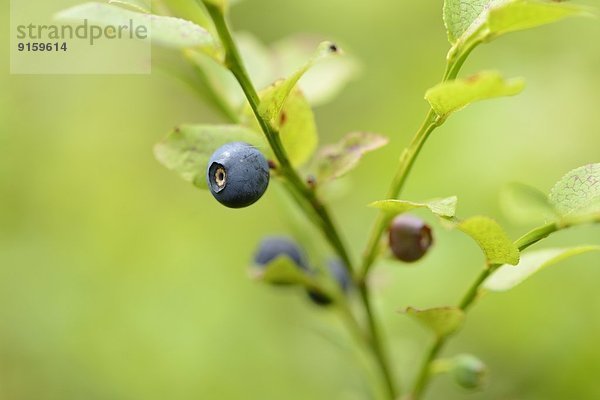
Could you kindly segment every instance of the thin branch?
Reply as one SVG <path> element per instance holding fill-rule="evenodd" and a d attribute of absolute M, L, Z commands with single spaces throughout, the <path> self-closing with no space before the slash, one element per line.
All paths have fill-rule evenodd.
<path fill-rule="evenodd" d="M 436 339 L 430 348 L 426 355 L 410 395 L 410 400 L 419 400 L 424 393 L 430 381 L 431 375 L 431 366 L 441 351 L 448 340 L 448 336 L 443 336 Z M 476 301 L 481 290 L 481 287 L 485 281 L 500 265 L 494 264 L 486 267 L 469 287 L 463 296 L 457 307 L 466 312 L 473 306 Z M 556 231 L 567 228 L 567 225 L 559 227 L 556 223 L 551 223 L 532 230 L 521 237 L 514 242 L 515 246 L 521 251 L 540 241 Z"/>
<path fill-rule="evenodd" d="M 318 198 L 314 191 L 305 184 L 291 164 L 281 141 L 278 131 L 259 113 L 260 98 L 249 77 L 227 24 L 222 9 L 208 2 L 203 2 L 214 23 L 225 50 L 225 64 L 233 74 L 240 85 L 257 120 L 279 164 L 278 171 L 287 183 L 285 186 L 297 203 L 305 213 L 322 232 L 330 244 L 344 262 L 350 273 L 354 275 L 350 256 L 326 207 Z M 389 399 L 394 400 L 397 396 L 397 390 L 383 349 L 382 340 L 378 332 L 376 321 L 372 311 L 366 286 L 360 285 L 361 291 L 361 301 L 367 317 L 369 336 L 369 344 L 372 354 L 378 365 Z"/>

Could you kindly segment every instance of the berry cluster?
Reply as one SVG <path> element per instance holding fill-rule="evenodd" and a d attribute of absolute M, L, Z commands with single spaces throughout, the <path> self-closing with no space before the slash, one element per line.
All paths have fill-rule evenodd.
<path fill-rule="evenodd" d="M 242 142 L 234 142 L 223 145 L 215 151 L 208 162 L 207 171 L 208 186 L 215 199 L 225 206 L 232 208 L 241 208 L 249 206 L 259 200 L 265 192 L 270 181 L 269 163 L 260 151 L 250 144 Z M 422 219 L 409 215 L 401 215 L 393 219 L 389 227 L 389 247 L 394 257 L 404 262 L 414 262 L 422 258 L 433 243 L 431 228 Z M 254 263 L 258 266 L 266 267 L 269 263 L 279 257 L 288 257 L 302 272 L 313 275 L 317 272 L 309 266 L 304 253 L 294 241 L 285 237 L 268 237 L 261 242 L 255 256 Z M 327 266 L 329 273 L 335 280 L 344 294 L 350 290 L 352 280 L 343 262 L 338 259 L 331 259 Z M 307 288 L 308 297 L 316 304 L 327 305 L 333 301 L 330 295 L 314 288 Z"/>
<path fill-rule="evenodd" d="M 241 142 L 234 142 L 223 145 L 215 151 L 208 162 L 207 171 L 207 180 L 209 189 L 217 201 L 230 208 L 241 208 L 249 206 L 259 200 L 265 192 L 270 181 L 269 163 L 259 150 L 247 143 Z M 422 258 L 433 243 L 431 228 L 422 219 L 409 215 L 401 215 L 393 219 L 389 227 L 389 248 L 396 259 L 406 262 L 414 262 Z M 294 242 L 285 238 L 268 238 L 262 242 L 255 259 L 256 265 L 265 265 L 277 257 L 284 255 L 288 257 L 300 268 L 305 271 L 310 272 L 302 252 Z M 346 269 L 339 260 L 331 260 L 328 266 L 330 272 L 336 279 L 343 289 L 347 290 L 350 285 L 351 279 L 348 275 Z M 316 304 L 329 304 L 332 300 L 324 294 L 314 290 L 309 290 L 309 296 Z"/>
<path fill-rule="evenodd" d="M 305 253 L 296 242 L 289 238 L 282 236 L 274 236 L 263 239 L 260 243 L 254 257 L 254 263 L 257 268 L 267 268 L 270 263 L 280 257 L 286 257 L 303 273 L 307 274 L 312 277 L 318 274 L 318 270 L 309 266 Z M 335 281 L 342 293 L 348 293 L 351 288 L 352 280 L 348 273 L 347 268 L 341 260 L 337 259 L 331 259 L 328 263 L 329 272 L 331 276 Z M 324 306 L 331 304 L 334 300 L 330 294 L 319 288 L 308 287 L 306 290 L 309 298 L 317 305 Z M 277 285 L 282 285 L 287 283 L 281 282 L 271 282 Z"/>

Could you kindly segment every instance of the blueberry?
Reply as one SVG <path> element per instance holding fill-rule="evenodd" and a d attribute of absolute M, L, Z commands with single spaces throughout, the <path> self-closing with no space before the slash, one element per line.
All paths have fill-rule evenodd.
<path fill-rule="evenodd" d="M 307 292 L 308 296 L 313 303 L 320 306 L 325 306 L 330 305 L 333 301 L 330 296 L 320 291 L 318 291 L 314 289 L 308 289 Z"/>
<path fill-rule="evenodd" d="M 254 257 L 254 263 L 258 266 L 266 266 L 272 261 L 281 256 L 286 256 L 294 262 L 299 268 L 308 272 L 309 269 L 305 254 L 296 243 L 296 242 L 289 238 L 284 236 L 274 236 L 264 238 L 260 243 Z"/>
<path fill-rule="evenodd" d="M 406 262 L 413 262 L 418 260 L 424 256 L 433 243 L 433 240 L 431 228 L 421 219 L 410 215 L 400 215 L 393 220 L 389 229 L 389 245 L 392 252 L 397 259 Z"/>
<path fill-rule="evenodd" d="M 332 276 L 339 285 L 343 293 L 347 293 L 349 291 L 352 284 L 352 280 L 343 261 L 339 259 L 330 259 L 327 265 Z M 317 305 L 324 306 L 331 304 L 333 300 L 329 295 L 315 289 L 308 289 L 307 293 L 310 299 Z"/>
<path fill-rule="evenodd" d="M 267 160 L 257 149 L 249 144 L 241 142 L 233 142 L 222 146 L 213 153 L 208 164 L 207 173 L 208 186 L 215 199 L 224 205 L 231 208 L 240 208 L 249 206 L 258 200 L 266 191 L 269 181 L 269 168 Z"/>
<path fill-rule="evenodd" d="M 347 292 L 350 288 L 352 284 L 352 280 L 349 273 L 345 263 L 341 259 L 336 258 L 329 260 L 328 265 L 330 271 L 332 275 L 338 283 L 343 292 Z"/>
<path fill-rule="evenodd" d="M 480 388 L 484 385 L 488 371 L 486 365 L 476 357 L 468 354 L 463 354 L 455 357 L 453 361 L 454 365 L 452 372 L 455 382 L 460 386 L 467 389 L 476 389 Z"/>

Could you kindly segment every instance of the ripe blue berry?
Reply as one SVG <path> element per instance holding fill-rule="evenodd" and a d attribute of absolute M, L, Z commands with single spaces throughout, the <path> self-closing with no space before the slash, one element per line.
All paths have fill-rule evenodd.
<path fill-rule="evenodd" d="M 293 240 L 284 236 L 274 236 L 264 238 L 260 243 L 254 257 L 254 263 L 258 266 L 266 266 L 272 261 L 281 256 L 286 256 L 290 259 L 302 270 L 309 271 L 309 269 L 305 254 Z"/>
<path fill-rule="evenodd" d="M 332 276 L 341 288 L 342 292 L 347 293 L 350 289 L 352 282 L 351 278 L 345 265 L 340 259 L 330 259 L 327 265 Z M 333 300 L 326 294 L 314 289 L 308 289 L 307 293 L 310 299 L 317 305 L 324 306 L 331 304 Z"/>
<path fill-rule="evenodd" d="M 433 243 L 433 240 L 431 228 L 421 219 L 410 215 L 400 215 L 393 220 L 389 229 L 389 245 L 392 252 L 397 259 L 406 262 L 413 262 L 418 260 L 424 256 Z"/>
<path fill-rule="evenodd" d="M 230 208 L 240 208 L 249 206 L 258 200 L 266 191 L 269 181 L 269 168 L 267 160 L 257 149 L 249 144 L 241 142 L 233 142 L 222 146 L 213 153 L 207 167 L 207 180 L 210 191 L 217 201 Z"/>

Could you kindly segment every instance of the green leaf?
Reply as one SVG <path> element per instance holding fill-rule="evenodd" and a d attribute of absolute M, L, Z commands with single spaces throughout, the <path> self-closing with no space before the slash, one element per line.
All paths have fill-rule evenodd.
<path fill-rule="evenodd" d="M 245 96 L 239 84 L 230 71 L 221 63 L 217 63 L 213 57 L 202 52 L 193 50 L 186 50 L 184 54 L 195 66 L 200 69 L 200 73 L 204 75 L 215 92 L 219 94 L 230 108 L 241 108 L 245 100 Z M 263 87 L 273 80 L 274 71 L 269 50 L 252 35 L 244 32 L 235 34 L 235 40 L 246 68 L 255 87 Z"/>
<path fill-rule="evenodd" d="M 343 88 L 349 82 L 356 77 L 360 70 L 357 60 L 345 52 L 341 57 L 323 57 L 307 71 L 303 75 L 298 82 L 298 86 L 305 95 L 311 105 L 316 106 L 331 101 Z M 272 46 L 272 62 L 276 71 L 276 76 L 289 76 L 295 73 L 297 68 L 313 56 L 314 50 L 321 41 L 319 38 L 304 34 L 287 37 L 276 42 Z"/>
<path fill-rule="evenodd" d="M 173 16 L 183 18 L 193 22 L 198 25 L 208 30 L 214 29 L 214 26 L 204 7 L 202 6 L 201 2 L 192 0 L 162 0 L 162 2 Z"/>
<path fill-rule="evenodd" d="M 454 45 L 453 49 L 463 46 L 467 43 L 481 41 L 489 41 L 505 33 L 536 27 L 558 21 L 567 17 L 579 15 L 587 15 L 591 14 L 586 8 L 557 1 L 523 0 L 445 0 L 444 7 L 444 21 L 447 29 L 449 41 Z"/>
<path fill-rule="evenodd" d="M 310 105 L 302 93 L 296 88 L 290 94 L 277 117 L 272 120 L 273 127 L 278 130 L 282 143 L 293 166 L 298 167 L 306 163 L 313 156 L 318 144 L 318 134 L 313 112 Z M 247 104 L 244 111 L 247 125 L 262 135 L 262 132 L 254 115 Z M 262 93 L 261 97 L 268 96 L 270 91 L 277 90 L 277 84 L 266 89 Z"/>
<path fill-rule="evenodd" d="M 315 46 L 314 41 L 302 36 L 287 38 L 275 43 L 271 49 L 267 47 L 251 34 L 246 32 L 237 32 L 234 37 L 250 77 L 255 87 L 264 88 L 271 84 L 274 76 L 286 76 L 294 73 L 302 63 L 314 56 Z M 356 62 L 350 57 L 346 55 L 342 57 L 323 57 L 305 73 L 297 84 L 311 105 L 321 104 L 329 100 L 340 91 L 347 82 L 354 77 L 358 68 Z M 213 53 L 205 54 L 199 51 L 187 50 L 186 55 L 201 71 L 209 81 L 216 92 L 226 99 L 227 104 L 236 107 L 241 107 L 244 102 L 245 96 L 238 83 L 230 72 L 221 64 L 213 62 L 215 58 Z"/>
<path fill-rule="evenodd" d="M 126 7 L 135 11 L 146 13 L 150 13 L 151 6 L 149 0 L 109 0 L 108 3 L 113 4 L 120 5 Z"/>
<path fill-rule="evenodd" d="M 596 163 L 580 167 L 569 172 L 558 181 L 551 190 L 549 198 L 551 203 L 562 217 L 581 216 L 600 214 L 600 163 Z"/>
<path fill-rule="evenodd" d="M 308 287 L 318 287 L 317 283 L 312 276 L 295 264 L 293 260 L 286 256 L 279 256 L 273 260 L 267 265 L 254 268 L 251 270 L 251 274 L 254 278 L 264 282 L 279 285 L 287 285 L 296 284 Z"/>
<path fill-rule="evenodd" d="M 363 155 L 386 145 L 389 142 L 387 138 L 378 134 L 367 132 L 353 132 L 348 134 L 339 142 L 335 144 L 324 146 L 318 153 L 315 161 L 317 182 L 324 182 L 341 177 L 357 166 Z"/>
<path fill-rule="evenodd" d="M 484 283 L 484 288 L 493 291 L 506 291 L 518 285 L 535 273 L 544 268 L 563 260 L 576 255 L 594 251 L 600 251 L 600 246 L 578 246 L 580 247 L 560 248 L 553 248 L 530 252 L 523 254 L 519 263 L 516 267 L 504 265 L 497 269 Z"/>
<path fill-rule="evenodd" d="M 283 76 L 277 74 L 277 70 L 272 58 L 271 49 L 262 43 L 257 37 L 250 33 L 246 32 L 237 32 L 234 36 L 242 59 L 253 83 L 256 88 L 262 89 L 268 87 L 273 81 L 274 77 Z"/>
<path fill-rule="evenodd" d="M 214 58 L 200 51 L 192 50 L 185 50 L 183 53 L 185 57 L 192 65 L 198 69 L 198 74 L 203 76 L 213 89 L 214 93 L 217 93 L 229 107 L 236 109 L 236 113 L 243 103 L 245 98 L 242 90 L 233 75 L 219 63 L 215 62 Z"/>
<path fill-rule="evenodd" d="M 500 195 L 500 204 L 505 214 L 517 223 L 527 224 L 531 223 L 534 224 L 556 220 L 558 216 L 554 208 L 550 203 L 548 197 L 543 193 L 537 189 L 527 185 L 519 183 L 511 183 L 504 188 Z"/>
<path fill-rule="evenodd" d="M 98 3 L 85 3 L 62 11 L 55 16 L 58 20 L 77 23 L 86 20 L 91 24 L 102 26 L 115 26 L 124 25 L 128 26 L 130 22 L 135 26 L 148 26 L 148 38 L 155 44 L 166 47 L 178 49 L 191 48 L 201 48 L 213 53 L 217 46 L 212 36 L 203 28 L 189 21 L 173 17 L 153 15 L 131 11 L 120 7 Z"/>
<path fill-rule="evenodd" d="M 162 52 L 158 49 L 153 49 L 153 66 L 161 69 L 185 83 L 200 97 L 210 105 L 214 107 L 229 121 L 239 121 L 239 110 L 243 102 L 243 93 L 239 85 L 231 73 L 209 55 L 199 51 L 187 49 L 182 52 L 182 62 L 170 61 L 173 51 Z"/>
<path fill-rule="evenodd" d="M 456 43 L 460 38 L 487 8 L 494 1 L 490 0 L 445 0 L 443 8 L 443 17 L 450 43 Z"/>
<path fill-rule="evenodd" d="M 441 83 L 433 87 L 426 92 L 425 97 L 439 117 L 445 118 L 450 114 L 461 109 L 474 102 L 489 99 L 506 96 L 512 96 L 521 92 L 524 87 L 524 80 L 519 78 L 508 80 L 503 79 L 499 73 L 494 71 L 484 71 L 465 79 L 458 79 Z"/>
<path fill-rule="evenodd" d="M 507 264 L 516 265 L 519 261 L 519 251 L 499 224 L 492 219 L 484 216 L 475 216 L 460 222 L 457 226 L 457 228 L 472 238 L 477 243 L 484 253 L 488 264 Z"/>
<path fill-rule="evenodd" d="M 580 6 L 559 2 L 552 2 L 536 0 L 515 0 L 506 2 L 500 6 L 491 8 L 487 20 L 487 28 L 489 32 L 486 38 L 491 39 L 506 33 L 528 29 L 548 24 L 573 16 L 588 14 L 587 10 Z"/>
<path fill-rule="evenodd" d="M 445 337 L 457 331 L 462 325 L 465 318 L 465 314 L 461 309 L 454 307 L 445 307 L 433 308 L 421 310 L 410 307 L 406 309 L 405 314 L 409 316 L 434 332 L 438 338 Z"/>
<path fill-rule="evenodd" d="M 294 90 L 288 98 L 275 122 L 275 126 L 279 131 L 282 142 L 287 152 L 289 158 L 294 166 L 300 166 L 307 162 L 313 155 L 318 145 L 318 134 L 313 112 L 311 107 L 304 95 L 298 90 Z"/>
<path fill-rule="evenodd" d="M 444 218 L 450 218 L 455 216 L 457 200 L 457 196 L 431 200 L 423 203 L 401 200 L 385 200 L 373 202 L 368 206 L 384 211 L 390 218 L 417 208 L 427 208 L 434 214 Z"/>
<path fill-rule="evenodd" d="M 182 125 L 174 130 L 164 139 L 155 145 L 154 150 L 155 156 L 159 162 L 169 169 L 178 173 L 183 179 L 192 183 L 199 188 L 207 189 L 206 176 L 206 170 L 209 159 L 216 149 L 227 143 L 241 141 L 254 145 L 262 150 L 265 146 L 264 141 L 254 132 L 245 127 L 237 125 Z"/>
<path fill-rule="evenodd" d="M 260 103 L 259 112 L 264 119 L 271 121 L 279 115 L 288 97 L 292 92 L 301 77 L 315 64 L 319 61 L 329 56 L 333 55 L 340 54 L 340 50 L 336 45 L 331 42 L 324 42 L 319 45 L 315 54 L 301 67 L 292 75 L 285 79 L 278 81 L 267 91 L 262 94 Z"/>

